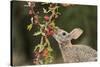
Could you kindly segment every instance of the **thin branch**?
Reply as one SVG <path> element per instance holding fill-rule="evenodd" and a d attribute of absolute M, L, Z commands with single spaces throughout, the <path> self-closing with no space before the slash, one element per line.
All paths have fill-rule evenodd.
<path fill-rule="evenodd" d="M 52 13 L 50 16 L 48 24 L 49 22 L 50 24 L 53 18 L 56 14 L 56 9 L 59 7 L 57 6 L 54 7 L 49 9 L 53 10 L 51 11 Z"/>

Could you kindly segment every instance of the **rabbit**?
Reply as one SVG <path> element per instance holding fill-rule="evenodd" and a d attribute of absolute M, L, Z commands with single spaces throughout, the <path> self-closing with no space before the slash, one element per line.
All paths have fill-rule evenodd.
<path fill-rule="evenodd" d="M 74 29 L 69 33 L 63 30 L 64 29 L 57 28 L 54 34 L 53 35 L 54 39 L 58 42 L 60 50 L 61 50 L 62 58 L 63 56 L 63 61 L 66 63 L 70 63 L 83 62 L 96 61 L 97 59 L 97 51 L 94 49 L 88 46 L 79 44 L 73 45 L 71 42 L 72 39 L 76 39 L 80 37 L 80 36 L 83 32 L 83 30 L 79 28 L 76 28 Z"/>

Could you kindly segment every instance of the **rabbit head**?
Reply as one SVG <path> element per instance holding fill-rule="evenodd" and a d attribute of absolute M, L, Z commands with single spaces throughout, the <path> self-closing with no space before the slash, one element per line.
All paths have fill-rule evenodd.
<path fill-rule="evenodd" d="M 63 30 L 64 29 L 56 28 L 56 30 L 53 36 L 56 40 L 58 43 L 65 43 L 69 42 L 73 39 L 76 39 L 80 37 L 80 36 L 83 32 L 84 31 L 79 28 L 76 28 L 74 29 L 69 33 Z"/>

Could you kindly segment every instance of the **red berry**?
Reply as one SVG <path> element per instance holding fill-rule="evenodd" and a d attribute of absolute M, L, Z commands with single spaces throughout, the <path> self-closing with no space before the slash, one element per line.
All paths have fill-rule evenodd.
<path fill-rule="evenodd" d="M 47 22 L 49 20 L 49 16 L 44 16 L 44 18 Z"/>
<path fill-rule="evenodd" d="M 52 36 L 54 33 L 53 29 L 49 29 L 49 28 L 46 30 L 44 30 L 45 35 L 48 36 Z"/>
<path fill-rule="evenodd" d="M 50 32 L 51 37 L 54 33 L 53 29 L 51 32 L 50 30 Z"/>
<path fill-rule="evenodd" d="M 54 32 L 53 30 L 49 30 L 47 35 L 50 36 L 51 36 L 55 33 Z"/>

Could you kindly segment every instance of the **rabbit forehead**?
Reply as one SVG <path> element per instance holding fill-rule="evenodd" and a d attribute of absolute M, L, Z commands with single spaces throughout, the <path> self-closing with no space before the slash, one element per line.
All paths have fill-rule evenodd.
<path fill-rule="evenodd" d="M 63 32 L 67 34 L 68 34 L 68 32 L 62 29 L 58 29 L 57 32 L 57 34 L 61 34 L 61 36 Z"/>

